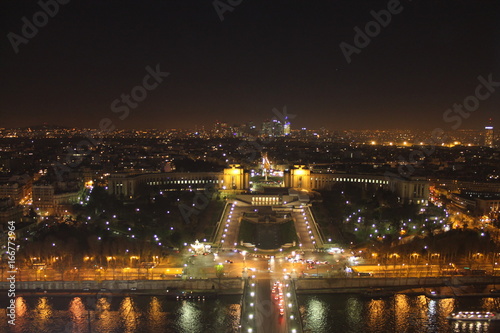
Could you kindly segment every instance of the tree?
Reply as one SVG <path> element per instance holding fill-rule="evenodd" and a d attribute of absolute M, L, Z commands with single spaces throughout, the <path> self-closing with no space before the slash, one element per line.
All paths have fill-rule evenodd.
<path fill-rule="evenodd" d="M 59 272 L 62 281 L 64 281 L 64 273 L 71 267 L 72 263 L 72 256 L 70 255 L 63 255 L 65 256 L 57 257 L 53 265 L 54 269 Z"/>
<path fill-rule="evenodd" d="M 216 272 L 215 272 L 217 279 L 218 277 L 219 283 L 219 287 L 220 289 L 221 280 L 225 273 L 225 269 L 223 264 L 219 263 L 219 264 L 215 266 Z"/>

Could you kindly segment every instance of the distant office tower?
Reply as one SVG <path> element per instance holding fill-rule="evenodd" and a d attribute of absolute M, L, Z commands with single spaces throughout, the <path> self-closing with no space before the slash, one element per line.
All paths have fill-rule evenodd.
<path fill-rule="evenodd" d="M 262 123 L 261 132 L 262 135 L 272 137 L 279 137 L 284 136 L 284 126 L 280 121 L 276 119 L 272 119 L 271 121 L 267 120 Z"/>
<path fill-rule="evenodd" d="M 284 130 L 284 135 L 286 136 L 291 134 L 291 125 L 289 121 L 287 119 L 284 125 L 283 132 Z"/>
<path fill-rule="evenodd" d="M 273 136 L 276 137 L 283 136 L 284 134 L 284 127 L 282 123 L 278 120 L 277 119 L 273 119 L 273 128 L 272 126 Z"/>
<path fill-rule="evenodd" d="M 271 121 L 266 120 L 266 121 L 263 122 L 261 128 L 261 134 L 264 136 L 272 136 L 273 132 L 273 125 Z"/>
<path fill-rule="evenodd" d="M 485 129 L 485 146 L 492 148 L 494 148 L 494 130 L 493 126 L 486 126 Z"/>

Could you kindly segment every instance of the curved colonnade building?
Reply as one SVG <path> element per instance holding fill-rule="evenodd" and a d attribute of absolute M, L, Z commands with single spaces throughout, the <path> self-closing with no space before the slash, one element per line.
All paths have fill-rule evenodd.
<path fill-rule="evenodd" d="M 108 192 L 118 197 L 131 200 L 136 199 L 140 194 L 141 189 L 149 187 L 156 187 L 163 190 L 175 189 L 188 190 L 202 190 L 208 187 L 212 187 L 224 193 L 233 194 L 248 192 L 250 187 L 250 173 L 237 165 L 232 165 L 221 172 L 173 172 L 141 173 L 137 174 L 123 173 L 111 174 L 108 180 Z M 354 183 L 369 186 L 380 186 L 397 194 L 403 202 L 413 202 L 419 204 L 426 204 L 429 197 L 429 181 L 418 179 L 406 179 L 382 175 L 329 173 L 313 173 L 303 165 L 296 165 L 284 174 L 284 187 L 306 190 L 321 190 L 330 189 L 335 183 L 344 182 Z"/>

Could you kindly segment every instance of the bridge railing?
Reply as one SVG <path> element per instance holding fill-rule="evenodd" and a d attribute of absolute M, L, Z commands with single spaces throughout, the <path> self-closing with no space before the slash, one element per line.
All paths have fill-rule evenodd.
<path fill-rule="evenodd" d="M 318 242 L 317 241 L 316 247 L 323 247 L 324 241 L 325 239 L 320 227 L 317 222 L 312 211 L 309 206 L 306 208 L 310 217 L 311 217 L 312 223 L 316 233 Z"/>
<path fill-rule="evenodd" d="M 292 319 L 290 315 L 289 314 L 287 319 L 289 322 L 289 328 L 294 329 L 295 329 L 297 333 L 301 333 L 304 331 L 303 326 L 302 318 L 299 309 L 299 305 L 296 294 L 295 289 L 295 282 L 292 278 L 292 280 L 290 280 L 289 288 L 288 289 L 291 295 L 292 306 L 290 311 L 295 315 Z"/>
<path fill-rule="evenodd" d="M 248 312 L 253 312 L 255 305 L 253 302 L 255 298 L 255 284 L 252 279 L 246 278 L 245 280 L 242 298 L 241 301 L 241 306 L 239 331 L 242 333 L 250 332 L 249 328 L 250 329 L 255 332 L 256 330 L 256 316 L 249 317 Z M 249 294 L 252 292 L 254 293 L 254 298 Z"/>
<path fill-rule="evenodd" d="M 215 246 L 219 245 L 218 237 L 221 229 L 221 224 L 222 226 L 224 218 L 226 215 L 227 209 L 231 202 L 227 201 L 221 216 L 219 219 L 219 220 L 212 236 L 212 242 L 214 245 Z"/>

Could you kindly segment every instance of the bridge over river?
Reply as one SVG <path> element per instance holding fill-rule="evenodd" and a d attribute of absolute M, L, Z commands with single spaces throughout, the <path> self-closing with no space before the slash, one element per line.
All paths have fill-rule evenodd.
<path fill-rule="evenodd" d="M 269 279 L 249 279 L 245 285 L 242 301 L 241 324 L 240 332 L 245 333 L 302 333 L 302 325 L 293 283 L 293 281 L 281 281 Z"/>

